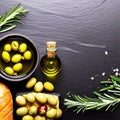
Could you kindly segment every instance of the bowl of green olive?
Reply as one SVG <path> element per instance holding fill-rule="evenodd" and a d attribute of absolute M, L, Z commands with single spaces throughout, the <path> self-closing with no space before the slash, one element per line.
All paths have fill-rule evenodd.
<path fill-rule="evenodd" d="M 24 35 L 16 34 L 10 35 L 12 34 L 5 36 L 0 39 L 0 77 L 1 77 L 6 80 L 11 81 L 22 81 L 30 77 L 35 71 L 39 63 L 39 53 L 37 48 L 33 42 L 25 36 Z"/>

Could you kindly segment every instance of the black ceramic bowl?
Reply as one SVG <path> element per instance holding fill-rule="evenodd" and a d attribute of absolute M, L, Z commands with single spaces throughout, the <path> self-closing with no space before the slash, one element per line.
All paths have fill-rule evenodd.
<path fill-rule="evenodd" d="M 10 35 L 12 34 L 5 36 L 0 39 L 0 77 L 1 77 L 6 80 L 11 81 L 22 81 L 28 79 L 35 71 L 39 63 L 39 53 L 37 48 L 33 42 L 29 39 L 23 35 L 17 34 Z M 21 43 L 26 43 L 27 45 L 27 50 L 30 50 L 32 54 L 32 56 L 31 60 L 25 61 L 24 60 L 20 62 L 24 62 L 21 64 L 23 64 L 23 68 L 22 68 L 21 72 L 20 72 L 16 75 L 8 75 L 5 71 L 5 67 L 12 65 L 9 63 L 5 63 L 2 58 L 2 52 L 4 49 L 4 45 L 7 43 L 11 44 L 12 42 L 13 41 L 18 41 L 19 45 Z M 15 55 L 18 52 L 20 51 L 14 51 L 12 49 L 11 54 L 12 52 L 12 51 L 15 52 L 16 52 Z M 11 56 L 12 58 L 12 55 Z"/>

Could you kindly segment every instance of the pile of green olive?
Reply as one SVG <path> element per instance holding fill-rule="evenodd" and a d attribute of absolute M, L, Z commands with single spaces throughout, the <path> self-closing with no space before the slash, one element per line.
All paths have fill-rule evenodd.
<path fill-rule="evenodd" d="M 26 88 L 29 89 L 33 87 L 35 92 L 42 92 L 44 88 L 46 91 L 53 92 L 54 88 L 54 86 L 51 82 L 47 82 L 49 81 L 42 83 L 44 82 L 38 81 L 37 80 L 35 77 L 31 77 L 33 78 L 30 78 L 26 84 Z"/>
<path fill-rule="evenodd" d="M 28 48 L 27 44 L 23 42 L 18 42 L 16 39 L 15 41 L 11 41 L 11 43 L 7 43 L 5 44 L 2 52 L 2 56 L 1 56 L 4 63 L 6 63 L 6 65 L 4 71 L 9 75 L 16 75 L 23 69 L 23 65 L 22 61 L 26 61 L 31 60 L 32 56 L 32 53 Z"/>
<path fill-rule="evenodd" d="M 49 120 L 58 119 L 62 116 L 62 111 L 59 107 L 59 97 L 57 95 L 42 93 L 44 89 L 49 92 L 53 92 L 54 88 L 54 85 L 50 82 L 46 82 L 36 81 L 38 80 L 34 77 L 32 77 L 27 81 L 26 86 L 26 88 L 29 89 L 33 88 L 34 90 L 34 92 L 31 92 L 24 94 L 16 96 L 16 99 L 15 99 L 18 106 L 19 106 L 17 110 L 16 109 L 16 114 L 21 117 L 22 117 L 22 120 L 46 120 L 51 119 Z"/>
<path fill-rule="evenodd" d="M 52 119 L 57 119 L 61 117 L 62 115 L 62 111 L 59 107 L 59 100 L 58 96 L 50 94 L 40 93 L 31 92 L 31 93 L 24 94 L 22 95 L 18 95 L 16 98 L 16 102 L 19 107 L 16 111 L 16 113 L 17 115 L 22 117 L 22 120 L 47 120 L 47 118 Z"/>

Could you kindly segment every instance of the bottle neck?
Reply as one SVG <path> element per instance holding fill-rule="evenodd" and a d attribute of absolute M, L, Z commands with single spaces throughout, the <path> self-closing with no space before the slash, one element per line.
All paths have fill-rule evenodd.
<path fill-rule="evenodd" d="M 56 49 L 52 49 L 54 50 L 47 49 L 47 57 L 50 58 L 55 58 L 56 53 Z"/>

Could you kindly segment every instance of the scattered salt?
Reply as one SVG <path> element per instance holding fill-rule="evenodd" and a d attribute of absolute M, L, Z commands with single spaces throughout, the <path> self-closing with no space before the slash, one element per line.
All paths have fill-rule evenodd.
<path fill-rule="evenodd" d="M 91 77 L 91 80 L 94 80 L 94 77 Z"/>
<path fill-rule="evenodd" d="M 117 71 L 115 72 L 119 72 L 119 69 L 118 68 L 114 69 Z"/>
<path fill-rule="evenodd" d="M 102 76 L 105 76 L 105 72 L 104 73 L 103 71 Z"/>
<path fill-rule="evenodd" d="M 120 73 L 116 72 L 115 75 L 118 76 L 119 74 Z"/>
<path fill-rule="evenodd" d="M 113 69 L 113 72 L 116 72 L 116 69 Z"/>
<path fill-rule="evenodd" d="M 108 51 L 105 51 L 105 55 L 108 55 Z"/>

